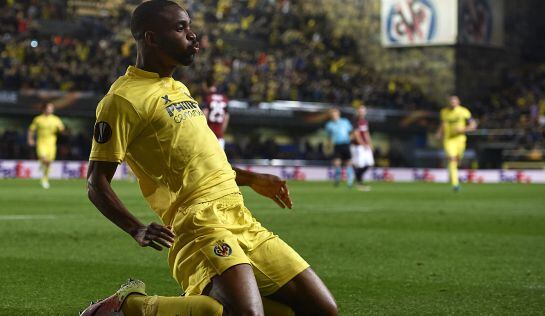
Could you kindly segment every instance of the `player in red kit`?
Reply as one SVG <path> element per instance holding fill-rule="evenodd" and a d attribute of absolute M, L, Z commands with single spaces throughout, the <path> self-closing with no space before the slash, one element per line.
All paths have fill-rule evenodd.
<path fill-rule="evenodd" d="M 364 176 L 367 170 L 374 165 L 373 148 L 371 137 L 370 137 L 368 121 L 366 119 L 367 109 L 363 103 L 357 110 L 357 115 L 356 120 L 354 123 L 354 132 L 353 143 L 351 146 L 352 160 L 355 171 L 358 188 L 363 191 L 369 191 L 371 187 L 363 185 Z"/>
<path fill-rule="evenodd" d="M 205 103 L 203 111 L 208 123 L 208 125 L 213 132 L 216 136 L 219 142 L 222 149 L 224 149 L 225 145 L 224 137 L 224 133 L 227 128 L 229 121 L 230 116 L 228 110 L 228 100 L 227 96 L 223 94 L 218 92 L 217 88 L 212 84 L 208 89 L 208 93 L 205 99 Z"/>

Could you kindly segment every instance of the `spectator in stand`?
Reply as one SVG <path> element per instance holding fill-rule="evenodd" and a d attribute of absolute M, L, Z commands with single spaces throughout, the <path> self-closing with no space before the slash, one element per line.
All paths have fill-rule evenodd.
<path fill-rule="evenodd" d="M 537 151 L 545 152 L 544 142 L 545 122 L 543 118 L 545 114 L 545 64 L 530 66 L 512 70 L 508 73 L 503 82 L 492 95 L 478 103 L 478 116 L 481 127 L 491 130 L 497 129 L 510 130 L 512 135 L 501 136 L 497 135 L 489 135 L 489 141 L 514 141 L 516 146 L 522 154 L 518 155 L 517 159 L 529 159 L 529 155 L 534 156 Z"/>
<path fill-rule="evenodd" d="M 364 98 L 370 102 L 401 108 L 413 103 L 423 107 L 428 103 L 419 93 L 402 82 L 395 83 L 381 80 L 379 75 L 362 66 L 355 41 L 347 36 L 333 35 L 323 14 L 307 12 L 303 4 L 289 0 L 226 1 L 210 0 L 206 1 L 189 1 L 188 5 L 194 13 L 194 24 L 203 31 L 201 55 L 191 71 L 179 71 L 175 77 L 189 83 L 190 89 L 197 91 L 211 74 L 218 90 L 223 91 L 228 98 L 249 100 L 252 104 L 276 99 L 338 103 L 349 105 L 353 100 Z M 29 1 L 4 2 L 0 16 L 0 47 L 3 51 L 0 75 L 0 89 L 49 89 L 73 91 L 82 90 L 103 93 L 131 62 L 135 53 L 128 34 L 119 31 L 127 28 L 131 7 L 126 3 L 118 6 L 108 18 L 94 17 L 74 18 L 63 0 Z M 61 35 L 52 35 L 39 25 L 45 20 L 70 20 L 74 22 L 74 31 Z M 235 46 L 222 39 L 227 36 L 237 38 Z M 201 91 L 201 102 L 206 92 Z"/>

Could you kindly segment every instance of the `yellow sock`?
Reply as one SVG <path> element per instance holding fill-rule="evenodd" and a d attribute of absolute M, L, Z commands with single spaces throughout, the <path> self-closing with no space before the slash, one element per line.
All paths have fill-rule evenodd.
<path fill-rule="evenodd" d="M 266 316 L 295 316 L 295 314 L 293 310 L 287 306 L 283 304 L 277 302 L 264 297 L 262 299 L 264 310 Z"/>
<path fill-rule="evenodd" d="M 50 169 L 50 165 L 43 165 L 43 179 L 48 180 Z"/>
<path fill-rule="evenodd" d="M 134 294 L 128 296 L 122 306 L 122 310 L 125 315 L 144 316 L 163 316 L 180 315 L 203 316 L 221 316 L 223 312 L 223 306 L 211 297 L 207 296 L 199 295 L 183 297 L 183 296 L 170 297 L 158 296 L 149 296 Z"/>
<path fill-rule="evenodd" d="M 458 170 L 457 161 L 453 160 L 450 160 L 448 164 L 448 170 L 449 174 L 450 182 L 452 186 L 457 186 L 459 185 Z"/>

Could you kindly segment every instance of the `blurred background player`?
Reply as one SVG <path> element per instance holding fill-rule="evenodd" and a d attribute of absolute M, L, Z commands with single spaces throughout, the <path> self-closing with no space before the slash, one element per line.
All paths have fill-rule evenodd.
<path fill-rule="evenodd" d="M 368 121 L 366 120 L 367 108 L 363 103 L 357 108 L 357 115 L 354 124 L 354 135 L 351 147 L 352 162 L 355 172 L 356 183 L 359 190 L 365 191 L 369 191 L 371 187 L 363 185 L 363 180 L 366 172 L 370 167 L 374 166 L 373 147 L 371 137 L 370 137 Z"/>
<path fill-rule="evenodd" d="M 224 133 L 228 126 L 230 116 L 228 110 L 228 99 L 226 95 L 218 92 L 217 88 L 212 80 L 209 80 L 206 90 L 205 102 L 203 111 L 207 120 L 208 125 L 217 137 L 222 149 L 225 148 Z"/>
<path fill-rule="evenodd" d="M 459 96 L 453 95 L 449 97 L 449 106 L 441 110 L 440 115 L 440 125 L 436 135 L 438 139 L 442 138 L 445 155 L 447 159 L 450 182 L 455 192 L 459 191 L 460 187 L 458 173 L 458 166 L 463 157 L 466 146 L 466 133 L 475 130 L 477 125 L 473 119 L 469 110 L 460 104 Z"/>
<path fill-rule="evenodd" d="M 36 150 L 37 156 L 40 162 L 40 167 L 42 171 L 41 185 L 44 189 L 48 189 L 50 185 L 48 180 L 50 167 L 51 162 L 56 158 L 56 148 L 57 134 L 64 131 L 64 126 L 60 118 L 53 114 L 54 110 L 54 104 L 50 103 L 46 103 L 42 105 L 42 113 L 34 118 L 28 130 L 27 139 L 29 146 L 36 146 Z"/>
<path fill-rule="evenodd" d="M 334 108 L 329 111 L 330 119 L 326 124 L 325 128 L 334 147 L 334 152 L 333 161 L 335 185 L 338 186 L 341 180 L 342 174 L 342 166 L 345 166 L 346 173 L 347 185 L 351 187 L 354 180 L 354 171 L 352 167 L 350 147 L 351 139 L 351 135 L 353 128 L 349 120 L 341 117 L 340 112 L 338 108 Z"/>

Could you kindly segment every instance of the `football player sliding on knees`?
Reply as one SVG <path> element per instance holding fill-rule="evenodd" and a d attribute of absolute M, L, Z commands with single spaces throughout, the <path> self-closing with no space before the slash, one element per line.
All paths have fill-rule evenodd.
<path fill-rule="evenodd" d="M 198 316 L 227 315 L 231 316 L 260 315 L 338 315 L 337 306 L 331 293 L 305 260 L 291 247 L 259 223 L 245 205 L 239 186 L 248 186 L 259 194 L 272 200 L 282 208 L 293 208 L 286 182 L 275 176 L 255 173 L 235 168 L 230 165 L 215 135 L 208 126 L 206 117 L 186 86 L 171 77 L 177 66 L 190 66 L 199 50 L 198 38 L 191 28 L 191 20 L 187 12 L 174 1 L 150 0 L 137 6 L 131 17 L 131 32 L 136 42 L 137 52 L 136 64 L 127 68 L 126 74 L 118 78 L 98 105 L 87 180 L 89 199 L 104 216 L 129 235 L 141 246 L 160 250 L 168 247 L 168 268 L 185 296 L 168 296 L 148 295 L 142 281 L 130 279 L 112 295 L 93 304 L 83 311 L 82 315 L 186 315 Z M 143 196 L 163 223 L 146 224 L 132 214 L 112 189 L 111 180 L 121 162 L 127 162 L 137 178 Z"/>

